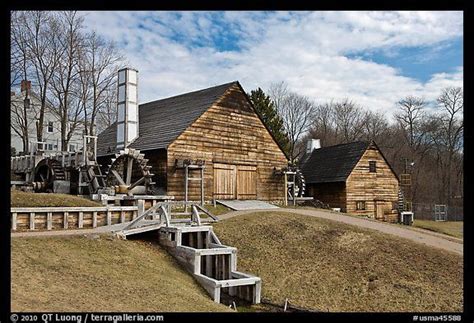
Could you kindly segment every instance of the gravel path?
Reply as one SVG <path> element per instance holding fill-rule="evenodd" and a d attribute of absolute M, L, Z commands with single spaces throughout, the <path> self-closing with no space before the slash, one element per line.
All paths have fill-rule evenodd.
<path fill-rule="evenodd" d="M 281 208 L 277 210 L 270 210 L 266 209 L 247 211 L 235 211 L 219 216 L 220 221 L 237 216 L 257 212 L 286 212 L 310 216 L 327 219 L 378 231 L 407 239 L 433 247 L 441 249 L 461 255 L 463 255 L 463 240 L 446 235 L 418 228 L 408 227 L 360 217 L 350 216 L 322 210 L 301 209 Z"/>

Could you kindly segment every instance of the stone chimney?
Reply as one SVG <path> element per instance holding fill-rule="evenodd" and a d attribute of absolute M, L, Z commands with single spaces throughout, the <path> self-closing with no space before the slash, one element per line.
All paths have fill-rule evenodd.
<path fill-rule="evenodd" d="M 307 154 L 311 154 L 315 149 L 317 149 L 321 148 L 320 139 L 309 139 L 307 142 L 306 148 L 306 152 Z"/>
<path fill-rule="evenodd" d="M 116 139 L 117 149 L 121 149 L 127 147 L 133 140 L 137 138 L 139 133 L 138 124 L 138 94 L 137 90 L 138 80 L 138 71 L 131 68 L 125 68 L 118 71 L 118 89 L 117 94 L 118 98 L 117 103 L 117 135 Z"/>

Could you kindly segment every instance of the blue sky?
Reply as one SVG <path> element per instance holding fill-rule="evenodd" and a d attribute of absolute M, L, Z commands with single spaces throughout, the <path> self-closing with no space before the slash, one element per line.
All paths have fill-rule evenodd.
<path fill-rule="evenodd" d="M 303 12 L 244 12 L 204 12 L 133 12 L 121 11 L 117 12 L 84 12 L 86 28 L 97 32 L 107 39 L 116 41 L 127 60 L 127 64 L 139 70 L 140 81 L 139 96 L 141 103 L 235 80 L 239 80 L 246 91 L 260 87 L 266 90 L 272 83 L 283 81 L 294 91 L 307 96 L 318 103 L 334 99 L 350 98 L 369 109 L 393 112 L 397 101 L 407 95 L 419 95 L 432 102 L 445 86 L 462 86 L 463 74 L 463 12 L 381 12 Z"/>

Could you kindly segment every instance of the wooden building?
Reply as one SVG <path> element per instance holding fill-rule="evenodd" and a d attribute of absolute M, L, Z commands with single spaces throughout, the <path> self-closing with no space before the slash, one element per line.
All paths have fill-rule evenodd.
<path fill-rule="evenodd" d="M 307 188 L 307 194 L 327 204 L 333 208 L 340 208 L 342 212 L 358 215 L 364 215 L 377 219 L 392 222 L 398 222 L 398 206 L 399 182 L 398 177 L 374 142 L 354 142 L 350 143 L 314 149 L 301 165 L 302 171 L 305 177 Z"/>
<path fill-rule="evenodd" d="M 194 168 L 188 167 L 188 200 L 199 201 L 201 197 L 201 173 L 200 164 L 204 164 L 203 174 L 204 178 L 202 183 L 206 202 L 215 199 L 255 199 L 271 201 L 280 201 L 284 199 L 284 175 L 279 175 L 273 170 L 287 167 L 288 159 L 260 118 L 238 81 L 139 105 L 138 113 L 138 135 L 126 147 L 140 150 L 148 160 L 148 165 L 152 166 L 151 172 L 155 175 L 153 179 L 158 190 L 157 194 L 166 194 L 174 196 L 178 200 L 185 199 L 186 168 L 182 165 L 188 160 L 198 165 Z M 112 124 L 98 136 L 98 155 L 100 164 L 107 165 L 117 151 L 117 124 Z"/>

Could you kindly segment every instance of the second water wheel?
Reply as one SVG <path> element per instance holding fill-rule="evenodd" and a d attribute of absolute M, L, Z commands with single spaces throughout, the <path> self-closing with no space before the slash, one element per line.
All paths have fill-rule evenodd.
<path fill-rule="evenodd" d="M 116 193 L 124 193 L 129 195 L 138 194 L 148 194 L 151 189 L 153 175 L 150 171 L 151 167 L 147 165 L 148 160 L 144 158 L 144 155 L 138 150 L 125 148 L 115 155 L 115 158 L 112 159 L 107 173 L 106 182 L 107 186 L 115 187 Z"/>

